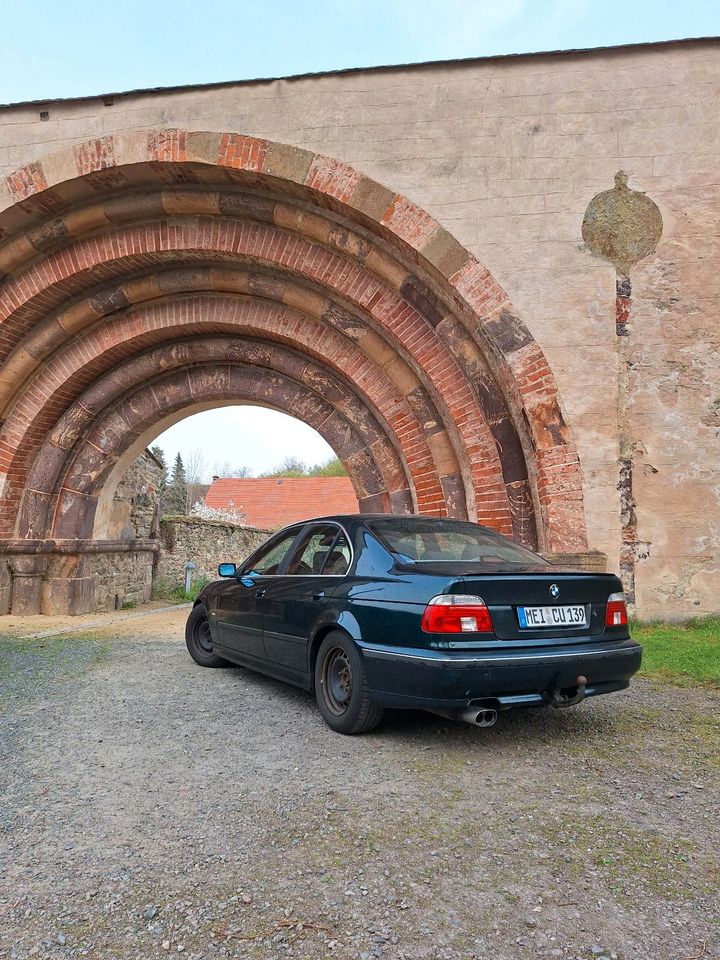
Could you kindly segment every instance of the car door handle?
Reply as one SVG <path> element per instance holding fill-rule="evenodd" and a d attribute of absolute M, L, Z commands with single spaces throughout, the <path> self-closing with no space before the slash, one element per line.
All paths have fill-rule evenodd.
<path fill-rule="evenodd" d="M 256 592 L 256 599 L 260 599 L 264 598 L 267 592 L 267 588 L 259 588 Z"/>
<path fill-rule="evenodd" d="M 312 594 L 312 599 L 314 602 L 318 602 L 325 598 L 325 591 L 321 591 L 316 593 Z"/>

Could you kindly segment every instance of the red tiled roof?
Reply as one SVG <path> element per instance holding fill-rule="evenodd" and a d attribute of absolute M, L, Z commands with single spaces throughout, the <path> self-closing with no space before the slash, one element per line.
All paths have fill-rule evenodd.
<path fill-rule="evenodd" d="M 221 478 L 213 481 L 205 497 L 206 505 L 213 508 L 227 509 L 232 508 L 245 515 L 244 523 L 263 528 L 277 528 L 296 521 L 321 516 L 358 512 L 358 502 L 349 477 L 301 477 L 297 478 Z"/>

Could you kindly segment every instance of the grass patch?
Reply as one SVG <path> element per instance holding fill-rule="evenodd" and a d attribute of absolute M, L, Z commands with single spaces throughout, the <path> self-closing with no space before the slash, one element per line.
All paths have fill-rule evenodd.
<path fill-rule="evenodd" d="M 662 623 L 634 624 L 632 628 L 632 636 L 643 644 L 644 652 L 641 675 L 654 680 L 661 680 L 680 686 L 704 686 L 720 690 L 720 618 L 693 619 L 679 624 Z"/>
<path fill-rule="evenodd" d="M 695 842 L 687 837 L 638 828 L 620 815 L 599 814 L 580 817 L 573 813 L 562 812 L 551 816 L 540 814 L 536 822 L 538 841 L 559 852 L 567 874 L 578 879 L 590 869 L 597 870 L 609 892 L 623 901 L 643 889 L 671 901 L 692 901 L 697 895 L 708 896 L 715 892 L 717 861 L 702 854 Z"/>
<path fill-rule="evenodd" d="M 157 580 L 153 583 L 152 596 L 152 600 L 160 600 L 181 603 L 194 601 L 199 593 L 207 584 L 211 582 L 212 578 L 208 577 L 198 577 L 191 583 L 190 590 L 186 591 L 183 584 L 178 584 L 163 580 Z"/>
<path fill-rule="evenodd" d="M 37 696 L 45 695 L 54 685 L 74 680 L 84 675 L 86 671 L 106 657 L 110 649 L 108 641 L 90 634 L 41 638 L 37 637 L 11 638 L 0 634 L 0 714 L 12 700 L 25 702 Z"/>

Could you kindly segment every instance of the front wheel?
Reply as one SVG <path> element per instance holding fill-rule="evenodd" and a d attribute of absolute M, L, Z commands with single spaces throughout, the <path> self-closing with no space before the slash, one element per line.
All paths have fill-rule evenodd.
<path fill-rule="evenodd" d="M 214 652 L 210 626 L 205 608 L 202 604 L 197 604 L 189 615 L 185 632 L 186 645 L 192 659 L 198 664 L 204 667 L 218 667 L 227 665 L 227 661 L 217 656 Z"/>
<path fill-rule="evenodd" d="M 349 735 L 367 732 L 378 726 L 384 711 L 369 700 L 366 674 L 360 654 L 351 639 L 341 631 L 333 631 L 326 636 L 319 649 L 315 665 L 315 694 L 319 709 L 327 724 L 335 731 Z"/>

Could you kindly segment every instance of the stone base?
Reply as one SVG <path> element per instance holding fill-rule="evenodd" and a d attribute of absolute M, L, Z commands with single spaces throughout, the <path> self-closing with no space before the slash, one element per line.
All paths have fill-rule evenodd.
<path fill-rule="evenodd" d="M 155 539 L 123 540 L 0 540 L 0 611 L 18 616 L 47 615 L 78 615 L 115 609 L 125 602 L 139 603 L 148 601 L 151 596 L 153 561 L 159 545 Z"/>
<path fill-rule="evenodd" d="M 40 612 L 45 615 L 80 615 L 93 612 L 95 608 L 95 595 L 96 581 L 94 577 L 82 577 L 78 578 L 49 578 L 43 582 L 42 587 Z"/>

